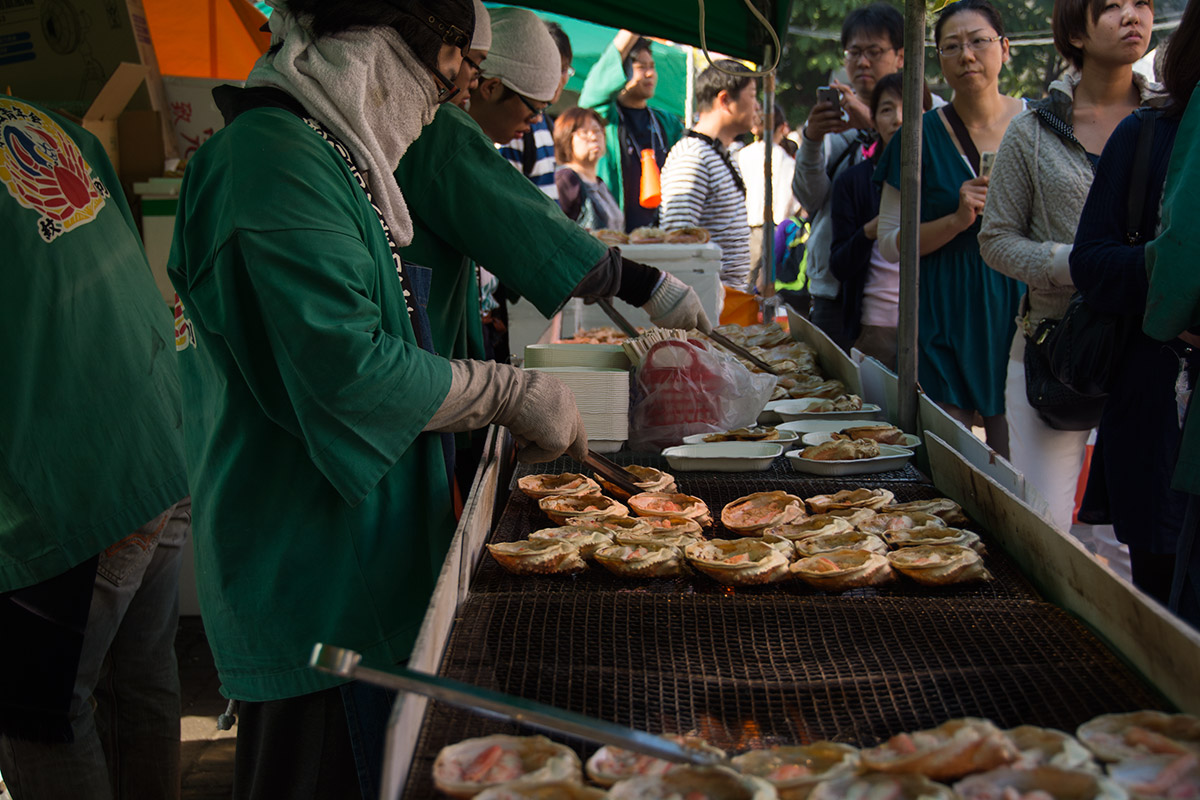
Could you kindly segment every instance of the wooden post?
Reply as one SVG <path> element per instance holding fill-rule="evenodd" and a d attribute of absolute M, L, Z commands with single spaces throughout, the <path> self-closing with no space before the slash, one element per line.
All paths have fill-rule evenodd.
<path fill-rule="evenodd" d="M 905 33 L 905 59 L 903 93 L 903 116 L 901 163 L 900 292 L 900 310 L 898 336 L 898 373 L 900 385 L 898 398 L 899 426 L 906 431 L 916 431 L 918 406 L 917 385 L 918 360 L 917 343 L 919 275 L 919 232 L 921 201 L 922 122 L 924 87 L 925 0 L 906 0 Z"/>
<path fill-rule="evenodd" d="M 773 135 L 776 122 L 774 118 L 775 94 L 775 74 L 771 73 L 764 78 L 763 138 L 764 142 L 764 184 L 762 242 L 762 270 L 765 275 L 761 306 L 764 324 L 774 320 L 776 304 L 774 298 L 775 271 L 774 266 L 774 231 L 776 222 L 773 218 Z M 764 50 L 764 65 L 772 63 L 773 58 L 773 49 L 768 43 Z"/>

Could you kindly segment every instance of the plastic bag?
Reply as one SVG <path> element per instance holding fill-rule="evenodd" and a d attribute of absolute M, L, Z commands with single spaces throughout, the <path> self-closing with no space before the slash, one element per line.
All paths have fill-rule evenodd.
<path fill-rule="evenodd" d="M 679 444 L 684 436 L 754 425 L 775 387 L 776 377 L 763 373 L 753 373 L 732 357 L 699 341 L 661 341 L 648 352 L 636 375 L 637 392 L 631 415 L 630 444 L 635 450 L 654 449 Z"/>

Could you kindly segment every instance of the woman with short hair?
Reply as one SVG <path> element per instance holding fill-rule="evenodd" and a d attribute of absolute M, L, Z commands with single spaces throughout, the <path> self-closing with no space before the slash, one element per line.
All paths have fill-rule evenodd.
<path fill-rule="evenodd" d="M 588 231 L 604 229 L 624 231 L 625 218 L 619 204 L 597 172 L 597 164 L 607 150 L 603 119 L 591 108 L 574 107 L 566 111 L 556 120 L 554 128 L 555 155 L 561 166 L 555 174 L 559 203 L 566 215 Z"/>

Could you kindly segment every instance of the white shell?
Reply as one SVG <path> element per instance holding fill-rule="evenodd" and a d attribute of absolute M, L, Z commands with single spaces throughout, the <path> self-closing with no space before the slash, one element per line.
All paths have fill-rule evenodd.
<path fill-rule="evenodd" d="M 593 480 L 579 473 L 564 473 L 560 474 L 538 474 L 524 476 L 518 479 L 518 486 L 523 493 L 534 499 L 541 499 L 545 497 L 581 494 L 600 493 L 600 486 Z"/>
<path fill-rule="evenodd" d="M 854 774 L 858 765 L 858 749 L 843 744 L 821 741 L 809 745 L 776 747 L 766 750 L 753 750 L 731 759 L 734 767 L 743 774 L 761 778 L 772 784 L 783 800 L 803 800 L 817 783 Z"/>
<path fill-rule="evenodd" d="M 1108 766 L 1110 779 L 1136 800 L 1159 800 L 1163 798 L 1194 798 L 1200 795 L 1200 766 L 1194 753 L 1183 755 L 1162 755 L 1142 756 L 1124 760 Z"/>
<path fill-rule="evenodd" d="M 688 545 L 685 551 L 690 563 L 699 571 L 726 585 L 756 585 L 774 582 L 788 578 L 788 558 L 774 548 L 760 540 L 753 539 L 701 541 Z"/>
<path fill-rule="evenodd" d="M 894 495 L 891 491 L 883 489 L 875 489 L 860 488 L 851 490 L 843 490 L 830 495 L 818 495 L 804 500 L 814 514 L 822 514 L 834 509 L 861 508 L 878 509 L 882 506 L 892 502 Z"/>
<path fill-rule="evenodd" d="M 880 537 L 870 533 L 852 531 L 828 534 L 821 534 L 803 539 L 796 543 L 796 548 L 800 557 L 812 556 L 837 550 L 863 550 L 874 553 L 885 554 L 888 550 L 887 545 Z"/>
<path fill-rule="evenodd" d="M 845 800 L 849 798 L 898 797 L 904 800 L 959 800 L 949 787 L 936 783 L 921 775 L 869 773 L 836 778 L 818 783 L 808 796 L 808 800 Z"/>
<path fill-rule="evenodd" d="M 956 545 L 972 549 L 981 555 L 986 552 L 978 534 L 967 530 L 945 527 L 944 524 L 885 531 L 882 536 L 889 545 L 896 548 L 926 545 Z"/>
<path fill-rule="evenodd" d="M 1113 761 L 1156 753 L 1171 754 L 1172 749 L 1200 752 L 1200 718 L 1186 714 L 1168 714 L 1156 711 L 1140 711 L 1130 713 L 1101 715 L 1081 725 L 1076 732 L 1076 737 L 1103 761 Z"/>
<path fill-rule="evenodd" d="M 669 517 L 682 517 L 692 519 L 705 527 L 712 525 L 712 518 L 706 504 L 697 497 L 680 493 L 652 492 L 644 492 L 629 498 L 628 503 L 638 516 Z"/>
<path fill-rule="evenodd" d="M 1115 783 L 1095 773 L 1047 766 L 1030 769 L 1002 768 L 970 776 L 954 784 L 954 790 L 965 800 L 1001 800 L 1013 792 L 1005 793 L 1005 789 L 1015 790 L 1017 796 L 1024 796 L 1032 792 L 1043 792 L 1055 800 L 1127 800 L 1127 793 Z"/>
<path fill-rule="evenodd" d="M 681 551 L 674 546 L 652 544 L 632 546 L 619 544 L 601 548 L 596 552 L 594 557 L 597 562 L 614 574 L 624 577 L 644 578 L 651 577 L 672 577 L 687 574 L 686 561 Z"/>
<path fill-rule="evenodd" d="M 1041 766 L 1052 766 L 1067 769 L 1080 769 L 1096 772 L 1100 770 L 1090 751 L 1072 735 L 1059 730 L 1028 725 L 1024 725 L 1007 730 L 1006 733 L 1020 751 L 1020 757 L 1013 767 L 1026 769 Z"/>
<path fill-rule="evenodd" d="M 798 541 L 808 537 L 820 534 L 849 532 L 854 529 L 853 524 L 847 520 L 827 515 L 816 515 L 806 519 L 776 526 L 766 529 L 765 533 L 772 533 L 794 541 Z"/>
<path fill-rule="evenodd" d="M 485 737 L 465 740 L 443 748 L 439 753 L 433 767 L 434 782 L 439 791 L 456 798 L 469 798 L 492 786 L 517 780 L 522 784 L 544 783 L 557 780 L 582 783 L 580 759 L 571 748 L 555 743 L 543 736 L 520 737 L 505 735 L 493 735 Z M 473 777 L 469 768 L 486 753 L 496 753 L 491 748 L 498 748 L 501 756 L 518 774 L 514 777 L 489 780 L 489 771 Z M 501 778 L 502 774 L 491 773 L 492 778 Z"/>
<path fill-rule="evenodd" d="M 620 781 L 611 788 L 609 795 L 610 800 L 661 800 L 665 798 L 684 798 L 694 792 L 710 800 L 774 800 L 778 796 L 771 784 L 759 778 L 741 775 L 728 768 L 716 766 L 710 767 L 680 766 L 661 776 L 644 776 Z"/>
<path fill-rule="evenodd" d="M 541 529 L 530 533 L 528 537 L 530 541 L 541 540 L 549 540 L 564 541 L 574 545 L 578 548 L 582 558 L 587 559 L 591 558 L 600 547 L 612 544 L 614 540 L 611 533 L 571 526 Z"/>
<path fill-rule="evenodd" d="M 608 796 L 604 790 L 564 781 L 557 781 L 549 783 L 532 785 L 506 784 L 491 788 L 475 796 L 474 800 L 606 800 Z"/>
<path fill-rule="evenodd" d="M 569 542 L 552 539 L 540 539 L 498 543 L 487 545 L 488 550 L 498 563 L 507 570 L 516 574 L 527 575 L 566 574 L 585 570 L 586 566 L 578 547 Z"/>
<path fill-rule="evenodd" d="M 671 770 L 679 768 L 675 763 L 636 753 L 610 745 L 603 747 L 596 751 L 586 764 L 586 772 L 589 779 L 602 786 L 608 787 L 621 780 L 634 777 L 662 775 Z M 660 737 L 691 750 L 710 753 L 722 758 L 726 755 L 724 751 L 709 744 L 697 736 L 684 736 L 676 734 L 665 734 Z"/>
<path fill-rule="evenodd" d="M 806 515 L 803 499 L 780 490 L 755 493 L 739 498 L 724 506 L 720 515 L 722 523 L 729 530 L 745 535 L 757 535 L 765 529 L 791 522 Z"/>
<path fill-rule="evenodd" d="M 955 779 L 972 773 L 994 769 L 1012 762 L 1018 757 L 1017 748 L 1000 729 L 988 720 L 976 718 L 963 718 L 949 721 L 933 729 L 895 736 L 883 745 L 862 751 L 860 757 L 862 766 L 868 770 L 893 773 L 918 773 L 935 780 Z"/>
<path fill-rule="evenodd" d="M 792 573 L 814 587 L 823 591 L 844 591 L 855 588 L 878 585 L 895 579 L 885 556 L 861 550 L 837 550 L 813 556 L 804 557 L 793 563 L 790 568 Z"/>
<path fill-rule="evenodd" d="M 674 477 L 670 474 L 655 468 L 636 465 L 624 466 L 626 472 L 630 474 L 630 480 L 644 492 L 676 492 L 676 485 Z M 596 479 L 604 489 L 613 494 L 626 495 L 627 493 L 597 474 Z"/>
<path fill-rule="evenodd" d="M 538 501 L 539 508 L 558 525 L 565 525 L 567 519 L 579 517 L 586 518 L 596 518 L 614 516 L 628 516 L 629 509 L 619 502 L 600 494 L 587 494 L 583 495 L 555 496 L 544 498 Z"/>
<path fill-rule="evenodd" d="M 983 580 L 991 580 L 991 575 L 984 567 L 978 553 L 970 548 L 957 545 L 922 545 L 910 547 L 904 547 L 888 554 L 887 558 L 894 569 L 923 585 L 940 586 Z"/>
<path fill-rule="evenodd" d="M 946 523 L 937 516 L 923 512 L 886 512 L 882 511 L 858 524 L 860 530 L 881 535 L 890 531 L 922 527 L 927 526 L 946 527 Z"/>

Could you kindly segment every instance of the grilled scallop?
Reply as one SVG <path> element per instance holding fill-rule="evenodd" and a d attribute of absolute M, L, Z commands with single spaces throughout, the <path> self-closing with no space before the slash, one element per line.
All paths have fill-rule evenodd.
<path fill-rule="evenodd" d="M 658 492 L 644 492 L 629 498 L 628 504 L 638 516 L 669 517 L 682 517 L 694 520 L 703 527 L 711 526 L 712 518 L 707 505 L 700 499 L 687 494 Z"/>
<path fill-rule="evenodd" d="M 660 776 L 680 766 L 672 762 L 633 752 L 609 745 L 601 748 L 586 762 L 586 770 L 588 778 L 599 785 L 608 787 L 621 780 L 642 776 Z M 724 751 L 710 745 L 698 736 L 683 736 L 676 734 L 665 734 L 661 738 L 671 741 L 689 750 L 709 753 L 721 759 L 725 756 Z"/>
<path fill-rule="evenodd" d="M 631 465 L 623 468 L 629 475 L 632 482 L 643 491 L 664 492 L 676 492 L 675 478 L 670 474 L 654 468 L 636 465 Z M 613 494 L 624 496 L 626 492 L 597 474 L 596 478 L 604 489 Z"/>
<path fill-rule="evenodd" d="M 1016 746 L 1004 733 L 988 720 L 975 718 L 964 718 L 949 721 L 936 728 L 913 733 L 902 733 L 892 737 L 885 744 L 860 752 L 861 765 L 867 770 L 892 773 L 917 773 L 934 780 L 948 780 L 1001 767 L 1015 760 L 1019 755 Z"/>
<path fill-rule="evenodd" d="M 696 520 L 685 517 L 662 517 L 649 516 L 635 518 L 656 532 L 683 535 L 693 535 L 697 537 L 702 537 L 702 527 Z"/>
<path fill-rule="evenodd" d="M 946 523 L 937 516 L 922 512 L 880 512 L 856 524 L 857 528 L 862 531 L 882 535 L 886 532 L 928 526 L 946 528 Z"/>
<path fill-rule="evenodd" d="M 733 766 L 743 774 L 762 778 L 774 786 L 781 800 L 804 800 L 818 782 L 854 775 L 858 764 L 858 751 L 851 746 L 825 741 L 802 746 L 782 746 L 764 750 L 754 750 L 732 758 Z"/>
<path fill-rule="evenodd" d="M 829 495 L 819 495 L 805 499 L 806 503 L 814 514 L 823 514 L 836 509 L 864 508 L 876 510 L 889 503 L 894 499 L 894 493 L 884 489 L 874 489 L 861 488 L 850 490 L 845 490 Z"/>
<path fill-rule="evenodd" d="M 759 539 L 701 541 L 688 545 L 684 553 L 695 569 L 726 585 L 757 585 L 779 581 L 790 577 L 788 569 L 789 561 L 787 557 L 774 548 Z"/>
<path fill-rule="evenodd" d="M 512 542 L 505 542 L 487 545 L 488 550 L 498 563 L 507 570 L 515 574 L 533 575 L 568 574 L 585 570 L 586 566 L 579 549 L 575 544 L 565 541 L 553 539 L 535 539 Z"/>
<path fill-rule="evenodd" d="M 1013 768 L 1026 769 L 1042 766 L 1048 766 L 1097 772 L 1099 768 L 1091 752 L 1074 737 L 1060 730 L 1027 725 L 1023 725 L 1005 731 L 1020 753 L 1020 757 L 1013 764 Z"/>
<path fill-rule="evenodd" d="M 611 532 L 593 530 L 571 526 L 565 526 L 538 530 L 530 533 L 529 541 L 548 540 L 564 541 L 574 545 L 579 549 L 581 558 L 590 559 L 600 547 L 612 544 L 614 540 Z"/>
<path fill-rule="evenodd" d="M 525 494 L 534 499 L 541 499 L 546 497 L 568 495 L 599 493 L 601 489 L 596 482 L 586 476 L 576 473 L 563 473 L 561 474 L 540 474 L 524 476 L 518 479 L 518 486 Z"/>
<path fill-rule="evenodd" d="M 970 776 L 954 784 L 954 790 L 964 800 L 996 800 L 1000 798 L 1050 798 L 1054 800 L 1126 800 L 1127 794 L 1113 782 L 1094 773 L 1056 767 L 1043 766 L 1030 769 L 1016 769 L 1008 767 Z"/>
<path fill-rule="evenodd" d="M 886 558 L 879 554 L 861 550 L 837 550 L 813 556 L 803 557 L 790 566 L 792 573 L 814 587 L 823 591 L 839 592 L 855 588 L 878 585 L 892 580 L 894 576 Z"/>
<path fill-rule="evenodd" d="M 721 521 L 726 528 L 741 535 L 758 535 L 765 529 L 797 520 L 805 516 L 804 503 L 800 497 L 781 491 L 767 491 L 754 493 L 737 499 L 726 505 L 721 512 Z"/>
<path fill-rule="evenodd" d="M 642 578 L 679 576 L 687 573 L 686 561 L 681 550 L 673 546 L 656 544 L 626 545 L 617 544 L 601 548 L 596 552 L 594 557 L 597 562 L 611 572 L 622 577 Z"/>
<path fill-rule="evenodd" d="M 474 800 L 607 800 L 608 796 L 604 790 L 565 781 L 556 781 L 548 783 L 531 785 L 509 784 L 493 787 L 475 796 Z"/>
<path fill-rule="evenodd" d="M 1147 755 L 1124 760 L 1108 766 L 1109 777 L 1135 800 L 1176 800 L 1200 796 L 1200 758 L 1194 752 L 1180 755 Z"/>
<path fill-rule="evenodd" d="M 889 545 L 896 548 L 926 545 L 957 545 L 971 548 L 981 555 L 987 552 L 979 536 L 973 532 L 956 528 L 949 528 L 938 525 L 931 525 L 914 528 L 885 531 L 882 536 Z"/>
<path fill-rule="evenodd" d="M 1180 755 L 1189 752 L 1200 752 L 1200 718 L 1186 714 L 1168 714 L 1156 711 L 1140 711 L 1130 713 L 1101 715 L 1081 725 L 1076 732 L 1077 738 L 1103 761 L 1114 761 L 1146 755 Z"/>
<path fill-rule="evenodd" d="M 454 798 L 472 798 L 489 787 L 510 782 L 519 782 L 523 785 L 563 780 L 573 783 L 582 783 L 580 760 L 573 750 L 541 736 L 520 737 L 504 735 L 493 735 L 485 737 L 465 740 L 443 748 L 439 753 L 433 767 L 434 782 L 438 790 Z"/>
<path fill-rule="evenodd" d="M 947 498 L 934 498 L 934 499 L 887 505 L 879 510 L 883 512 L 924 512 L 938 516 L 948 525 L 965 525 L 969 523 L 959 504 Z"/>
<path fill-rule="evenodd" d="M 584 518 L 593 519 L 616 516 L 621 517 L 628 516 L 629 509 L 617 501 L 600 494 L 576 495 L 547 497 L 538 501 L 539 508 L 558 525 L 564 525 L 569 518 Z"/>
<path fill-rule="evenodd" d="M 981 558 L 975 550 L 958 545 L 921 545 L 910 547 L 904 547 L 888 554 L 887 558 L 894 569 L 917 582 L 929 586 L 943 586 L 982 580 L 991 580 L 992 575 L 984 568 Z"/>
<path fill-rule="evenodd" d="M 803 520 L 770 527 L 764 533 L 772 533 L 796 541 L 820 534 L 848 532 L 854 529 L 853 523 L 830 515 L 816 515 Z"/>
<path fill-rule="evenodd" d="M 886 554 L 888 548 L 884 541 L 876 535 L 859 531 L 838 532 L 840 533 L 819 534 L 796 542 L 796 549 L 801 557 L 807 557 L 838 550 L 862 550 L 873 553 Z"/>
<path fill-rule="evenodd" d="M 771 784 L 759 778 L 739 774 L 728 768 L 718 766 L 708 767 L 680 766 L 662 775 L 637 777 L 621 781 L 613 786 L 609 794 L 610 800 L 674 800 L 678 798 L 704 798 L 708 800 L 772 800 L 778 796 Z"/>
<path fill-rule="evenodd" d="M 869 773 L 861 775 L 854 775 L 823 781 L 814 788 L 808 796 L 809 800 L 837 800 L 885 798 L 889 800 L 960 800 L 949 787 L 934 782 L 923 776 L 914 774 L 893 774 Z"/>
<path fill-rule="evenodd" d="M 613 536 L 619 533 L 646 533 L 652 531 L 652 526 L 644 519 L 629 517 L 613 517 L 596 518 L 582 517 L 568 517 L 565 524 L 571 527 L 606 532 Z M 696 529 L 698 534 L 700 530 L 697 524 Z"/>

